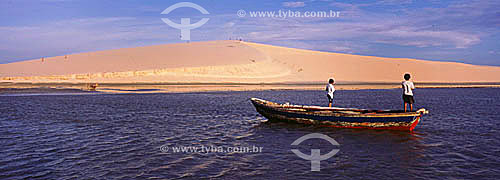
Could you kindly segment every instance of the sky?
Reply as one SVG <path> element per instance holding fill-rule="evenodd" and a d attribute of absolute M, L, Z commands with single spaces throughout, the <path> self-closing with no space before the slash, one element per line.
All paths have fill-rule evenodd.
<path fill-rule="evenodd" d="M 325 0 L 285 1 L 254 0 L 248 1 L 224 0 L 199 0 L 185 1 L 163 0 L 0 0 L 0 64 L 45 57 L 112 49 L 186 42 L 180 38 L 180 31 L 164 23 L 160 18 L 167 18 L 179 24 L 181 18 L 190 18 L 192 24 L 204 18 L 209 18 L 208 22 L 200 27 L 190 31 L 192 42 L 217 40 L 240 39 L 247 41 L 296 48 L 360 55 L 459 62 L 471 64 L 500 66 L 500 0 L 460 0 L 450 1 L 428 0 L 382 0 L 348 1 Z M 339 12 L 336 17 L 252 17 L 252 13 L 280 12 L 286 13 Z M 186 7 L 176 9 L 168 14 L 161 14 L 166 8 L 180 2 L 192 2 L 207 10 L 210 14 L 202 14 L 198 10 Z M 243 10 L 246 16 L 241 17 Z"/>

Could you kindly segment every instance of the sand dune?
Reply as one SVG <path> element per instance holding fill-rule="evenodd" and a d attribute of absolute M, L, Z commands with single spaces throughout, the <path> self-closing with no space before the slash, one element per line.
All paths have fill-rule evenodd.
<path fill-rule="evenodd" d="M 339 82 L 400 82 L 405 71 L 411 73 L 414 81 L 423 82 L 455 83 L 460 82 L 500 82 L 500 67 L 470 65 L 459 63 L 429 61 L 398 58 L 385 58 L 313 51 L 289 48 L 245 42 L 233 41 L 212 41 L 208 42 L 185 43 L 120 49 L 53 57 L 5 64 L 0 64 L 0 82 L 49 82 L 53 83 L 64 82 L 78 83 L 85 82 L 118 83 L 184 83 L 197 82 L 220 83 L 273 83 L 286 82 L 300 83 L 323 82 L 333 76 Z"/>

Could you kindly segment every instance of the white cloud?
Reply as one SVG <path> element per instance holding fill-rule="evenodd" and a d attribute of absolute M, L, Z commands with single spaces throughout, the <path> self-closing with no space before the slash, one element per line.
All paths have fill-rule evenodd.
<path fill-rule="evenodd" d="M 500 51 L 497 51 L 491 50 L 489 51 L 488 52 L 488 53 L 493 55 L 500 54 Z"/>
<path fill-rule="evenodd" d="M 374 18 L 365 20 L 360 22 L 328 21 L 320 21 L 312 19 L 308 20 L 302 19 L 298 20 L 290 19 L 281 20 L 271 19 L 258 20 L 252 24 L 262 24 L 252 32 L 247 34 L 248 38 L 254 40 L 262 42 L 279 40 L 281 41 L 288 40 L 292 41 L 296 40 L 309 41 L 338 41 L 345 40 L 372 43 L 382 43 L 396 45 L 420 47 L 431 47 L 436 46 L 440 47 L 465 48 L 480 42 L 480 35 L 478 34 L 455 31 L 447 30 L 425 30 L 406 21 L 387 21 L 384 19 L 378 19 Z"/>
<path fill-rule="evenodd" d="M 381 0 L 376 2 L 379 4 L 394 5 L 410 4 L 414 1 L 412 0 Z"/>
<path fill-rule="evenodd" d="M 226 28 L 230 28 L 234 26 L 236 24 L 233 22 L 227 22 L 229 23 L 225 23 L 223 27 Z"/>
<path fill-rule="evenodd" d="M 286 7 L 296 8 L 299 7 L 304 7 L 305 5 L 305 3 L 303 2 L 283 2 L 282 5 Z"/>
<path fill-rule="evenodd" d="M 253 28 L 253 33 L 248 34 L 249 38 L 261 42 L 281 40 L 288 40 L 333 41 L 346 40 L 355 41 L 359 43 L 381 43 L 393 45 L 416 47 L 434 47 L 460 49 L 466 48 L 480 43 L 482 38 L 487 35 L 488 29 L 482 31 L 475 28 L 481 28 L 487 24 L 471 24 L 475 21 L 468 21 L 480 16 L 484 16 L 484 8 L 490 8 L 491 2 L 476 1 L 465 5 L 451 4 L 443 8 L 426 8 L 408 11 L 403 9 L 399 12 L 403 14 L 396 16 L 390 12 L 385 13 L 365 11 L 363 7 L 371 6 L 382 3 L 390 3 L 395 1 L 381 1 L 373 4 L 354 4 L 335 2 L 330 4 L 336 8 L 340 8 L 342 16 L 336 19 L 300 18 L 276 19 L 249 19 L 255 24 L 259 24 L 259 26 Z M 454 24 L 461 24 L 460 19 L 467 21 L 464 26 L 458 27 Z M 466 13 L 468 8 L 475 10 L 474 12 Z M 490 18 L 482 18 L 488 21 L 495 21 Z M 404 1 L 410 4 L 411 1 Z M 489 31 L 495 31 L 490 28 Z"/>
<path fill-rule="evenodd" d="M 0 26 L 0 45 L 0 50 L 4 51 L 0 56 L 0 63 L 14 60 L 27 59 L 43 56 L 50 56 L 61 55 L 67 53 L 72 53 L 110 49 L 149 45 L 156 43 L 178 41 L 178 37 L 179 31 L 166 25 L 158 19 L 147 20 L 130 17 L 109 17 L 107 18 L 87 18 L 66 20 L 30 26 Z"/>

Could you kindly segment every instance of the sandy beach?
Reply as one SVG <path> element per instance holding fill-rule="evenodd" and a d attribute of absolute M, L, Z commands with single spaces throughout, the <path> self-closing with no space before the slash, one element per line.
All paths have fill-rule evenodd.
<path fill-rule="evenodd" d="M 0 86 L 7 88 L 47 87 L 54 88 L 84 88 L 86 83 L 100 83 L 98 90 L 108 92 L 135 92 L 126 90 L 143 89 L 158 89 L 162 92 L 175 92 L 245 90 L 289 89 L 321 89 L 328 78 L 334 77 L 340 89 L 375 89 L 398 88 L 404 73 L 411 73 L 418 87 L 499 87 L 500 78 L 500 67 L 474 65 L 451 62 L 444 62 L 399 58 L 386 58 L 305 50 L 238 41 L 210 41 L 161 45 L 100 51 L 43 58 L 5 64 L 0 64 Z"/>

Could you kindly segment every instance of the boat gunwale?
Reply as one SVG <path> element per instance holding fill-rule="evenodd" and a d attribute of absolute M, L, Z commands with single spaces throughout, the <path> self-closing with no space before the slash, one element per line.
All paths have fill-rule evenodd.
<path fill-rule="evenodd" d="M 251 102 L 257 103 L 277 111 L 311 114 L 321 116 L 331 116 L 358 117 L 410 117 L 421 116 L 424 114 L 428 113 L 424 108 L 417 110 L 419 111 L 404 112 L 400 112 L 393 110 L 374 110 L 362 109 L 348 108 L 326 107 L 315 106 L 297 105 L 293 105 L 281 104 L 261 99 L 257 98 L 251 98 Z M 299 109 L 303 110 L 305 111 L 300 111 Z"/>

